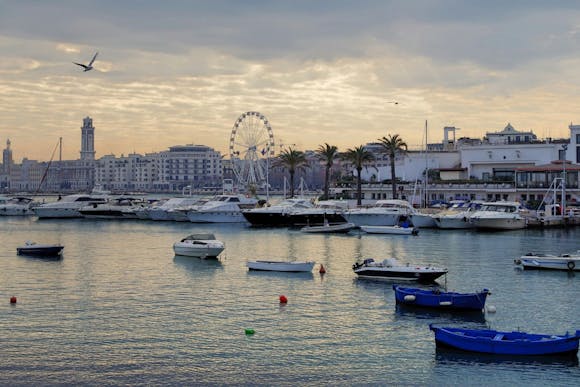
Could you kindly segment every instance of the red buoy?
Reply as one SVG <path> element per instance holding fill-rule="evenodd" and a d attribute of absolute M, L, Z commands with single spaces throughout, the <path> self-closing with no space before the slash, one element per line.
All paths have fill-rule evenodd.
<path fill-rule="evenodd" d="M 288 302 L 288 300 L 286 296 L 284 295 L 280 295 L 279 299 L 280 303 L 284 304 Z"/>
<path fill-rule="evenodd" d="M 14 296 L 13 295 L 10 299 L 10 303 L 13 304 L 17 303 L 17 298 Z"/>
<path fill-rule="evenodd" d="M 319 273 L 321 274 L 325 274 L 326 272 L 326 271 L 323 265 L 321 264 L 319 269 Z"/>

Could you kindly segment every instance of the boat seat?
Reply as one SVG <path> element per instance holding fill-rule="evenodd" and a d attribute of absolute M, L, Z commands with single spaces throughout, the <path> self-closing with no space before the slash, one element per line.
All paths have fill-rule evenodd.
<path fill-rule="evenodd" d="M 496 334 L 493 338 L 493 340 L 495 340 L 499 341 L 503 339 L 504 335 L 502 334 Z"/>

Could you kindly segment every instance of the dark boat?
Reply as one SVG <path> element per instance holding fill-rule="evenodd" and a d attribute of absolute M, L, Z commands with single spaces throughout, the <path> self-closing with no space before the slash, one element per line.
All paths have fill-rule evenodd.
<path fill-rule="evenodd" d="M 472 352 L 502 355 L 521 355 L 525 356 L 548 355 L 576 355 L 579 347 L 580 329 L 572 335 L 568 333 L 561 335 L 533 334 L 522 332 L 507 332 L 492 330 L 482 330 L 447 327 L 437 327 L 430 323 L 429 327 L 434 333 L 437 346 L 449 347 L 465 351 Z"/>
<path fill-rule="evenodd" d="M 57 256 L 61 254 L 65 246 L 59 245 L 37 244 L 33 242 L 27 241 L 24 246 L 17 247 L 17 254 L 20 255 L 45 256 Z"/>
<path fill-rule="evenodd" d="M 425 283 L 431 283 L 448 272 L 447 269 L 428 266 L 420 266 L 405 264 L 400 264 L 395 258 L 387 258 L 380 262 L 376 262 L 371 258 L 367 258 L 361 263 L 356 262 L 353 266 L 353 271 L 361 278 L 380 280 L 394 280 L 415 281 Z"/>
<path fill-rule="evenodd" d="M 409 288 L 396 285 L 392 285 L 395 292 L 396 302 L 401 304 L 451 310 L 482 310 L 485 306 L 486 298 L 490 293 L 488 289 L 484 289 L 480 292 L 470 293 L 444 292 L 439 289 L 429 289 Z"/>
<path fill-rule="evenodd" d="M 252 226 L 263 227 L 286 227 L 293 225 L 289 216 L 291 213 L 305 209 L 312 208 L 312 205 L 309 200 L 298 198 L 291 198 L 285 200 L 279 204 L 267 207 L 256 208 L 242 211 L 244 217 Z"/>

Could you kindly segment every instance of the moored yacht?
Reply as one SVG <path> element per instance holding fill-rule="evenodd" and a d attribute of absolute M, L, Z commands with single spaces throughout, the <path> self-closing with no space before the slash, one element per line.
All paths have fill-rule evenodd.
<path fill-rule="evenodd" d="M 348 222 L 352 222 L 358 226 L 364 225 L 375 226 L 393 226 L 398 224 L 404 219 L 414 212 L 412 205 L 408 201 L 395 199 L 389 199 L 385 200 L 378 200 L 373 207 L 365 208 L 348 209 L 343 213 Z"/>
<path fill-rule="evenodd" d="M 340 224 L 347 223 L 344 213 L 348 207 L 348 203 L 346 201 L 332 200 L 328 200 L 324 201 L 319 201 L 314 207 L 292 212 L 288 214 L 288 222 L 290 226 L 297 226 L 301 227 L 308 226 L 324 225 L 326 221 L 329 224 Z"/>
<path fill-rule="evenodd" d="M 244 217 L 252 226 L 283 227 L 291 225 L 290 220 L 288 215 L 293 212 L 311 208 L 313 207 L 310 200 L 302 198 L 288 198 L 277 204 L 267 207 L 255 208 L 241 211 Z"/>
<path fill-rule="evenodd" d="M 445 229 L 464 229 L 473 228 L 474 224 L 470 222 L 471 215 L 476 211 L 481 208 L 482 202 L 477 201 L 466 202 L 462 201 L 452 204 L 451 207 L 433 216 L 438 228 Z"/>
<path fill-rule="evenodd" d="M 204 204 L 187 212 L 189 221 L 195 223 L 245 223 L 246 221 L 242 213 L 243 208 L 247 209 L 255 207 L 259 201 L 255 198 L 250 198 L 243 195 L 218 195 L 213 198 Z"/>
<path fill-rule="evenodd" d="M 94 203 L 80 208 L 79 211 L 83 217 L 91 219 L 137 219 L 136 215 L 135 217 L 129 215 L 135 213 L 131 211 L 126 211 L 144 201 L 141 199 L 130 197 L 117 197 L 105 203 Z"/>
<path fill-rule="evenodd" d="M 18 197 L 7 198 L 4 202 L 0 204 L 0 216 L 20 216 L 33 215 L 34 213 L 32 208 L 38 204 L 32 199 L 27 197 L 17 196 Z"/>
<path fill-rule="evenodd" d="M 182 206 L 193 205 L 200 199 L 195 197 L 179 197 L 177 198 L 172 198 L 168 200 L 157 206 L 152 206 L 147 212 L 148 219 L 159 221 L 169 221 L 174 220 L 169 212 L 169 211 Z"/>
<path fill-rule="evenodd" d="M 79 211 L 81 207 L 91 204 L 103 203 L 107 202 L 107 197 L 98 195 L 76 194 L 68 195 L 61 198 L 56 202 L 46 203 L 33 208 L 34 213 L 40 218 L 78 218 L 83 217 Z"/>
<path fill-rule="evenodd" d="M 522 229 L 527 226 L 527 221 L 524 215 L 527 211 L 520 203 L 503 201 L 501 202 L 492 202 L 483 204 L 480 209 L 476 211 L 471 215 L 470 220 L 475 228 L 479 229 L 498 230 L 507 230 Z"/>

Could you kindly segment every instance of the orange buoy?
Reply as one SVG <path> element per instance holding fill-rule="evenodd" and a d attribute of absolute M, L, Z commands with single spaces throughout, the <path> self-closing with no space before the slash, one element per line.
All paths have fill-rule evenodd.
<path fill-rule="evenodd" d="M 288 300 L 286 296 L 284 295 L 280 295 L 279 299 L 280 303 L 285 304 L 289 301 Z"/>
<path fill-rule="evenodd" d="M 10 303 L 13 304 L 17 303 L 17 298 L 14 296 L 13 295 L 10 299 Z"/>
<path fill-rule="evenodd" d="M 326 272 L 326 271 L 323 265 L 321 264 L 319 269 L 319 273 L 321 274 L 325 274 Z"/>

